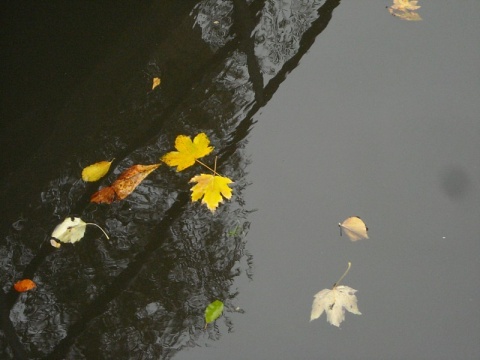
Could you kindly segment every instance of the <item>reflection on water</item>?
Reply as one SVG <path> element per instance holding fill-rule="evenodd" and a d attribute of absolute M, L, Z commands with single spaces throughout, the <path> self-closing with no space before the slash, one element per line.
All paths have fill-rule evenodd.
<path fill-rule="evenodd" d="M 0 298 L 5 311 L 2 321 L 1 353 L 4 358 L 40 357 L 55 358 L 101 358 L 106 355 L 118 358 L 169 358 L 183 348 L 204 344 L 235 328 L 228 315 L 238 310 L 234 281 L 237 276 L 253 277 L 253 260 L 246 248 L 249 210 L 242 199 L 248 162 L 243 150 L 256 113 L 271 97 L 327 25 L 339 1 L 218 1 L 204 0 L 191 9 L 186 7 L 176 12 L 175 26 L 147 61 L 144 69 L 130 69 L 133 75 L 122 79 L 119 87 L 108 88 L 115 96 L 95 98 L 100 83 L 113 81 L 108 74 L 91 83 L 91 93 L 80 93 L 91 101 L 72 101 L 71 107 L 60 115 L 66 123 L 55 135 L 69 146 L 49 142 L 43 147 L 37 159 L 23 174 L 38 172 L 36 181 L 26 184 L 8 179 L 2 187 L 2 199 L 8 204 L 18 194 L 15 219 L 2 227 L 1 257 L 3 290 Z M 218 154 L 218 171 L 235 181 L 232 201 L 222 204 L 213 216 L 203 205 L 190 202 L 187 182 L 196 170 L 176 173 L 164 165 L 154 172 L 125 200 L 108 205 L 90 204 L 88 198 L 100 187 L 108 185 L 124 170 L 134 164 L 153 164 L 172 147 L 177 134 L 193 135 L 205 131 L 215 148 L 211 158 Z M 49 235 L 54 227 L 68 215 L 80 216 L 83 220 L 101 225 L 110 234 L 110 241 L 89 227 L 84 239 L 75 245 L 65 245 L 57 250 L 50 246 Z M 92 162 L 115 158 L 110 175 L 98 183 L 86 184 L 79 179 L 81 169 Z M 204 331 L 204 309 L 214 299 L 222 300 L 226 307 L 223 316 Z M 32 278 L 38 285 L 37 290 L 19 295 L 12 291 L 12 283 L 21 278 Z M 153 91 L 147 91 L 152 77 L 161 74 L 163 84 Z M 82 118 L 82 126 L 74 127 L 78 117 Z"/>

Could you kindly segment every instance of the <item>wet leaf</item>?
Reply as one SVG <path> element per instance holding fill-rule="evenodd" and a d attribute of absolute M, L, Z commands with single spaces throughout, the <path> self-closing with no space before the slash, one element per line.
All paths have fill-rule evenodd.
<path fill-rule="evenodd" d="M 418 21 L 422 20 L 421 16 L 418 13 L 414 12 L 405 11 L 401 12 L 395 12 L 391 14 L 403 20 L 412 21 Z"/>
<path fill-rule="evenodd" d="M 228 231 L 228 235 L 231 237 L 240 235 L 241 234 L 241 230 L 242 230 L 240 226 L 241 225 L 237 225 L 236 227 Z"/>
<path fill-rule="evenodd" d="M 56 226 L 51 235 L 52 239 L 65 243 L 74 243 L 78 241 L 83 238 L 86 228 L 86 224 L 81 218 L 77 217 L 67 217 L 63 222 Z"/>
<path fill-rule="evenodd" d="M 369 230 L 361 218 L 357 216 L 353 216 L 348 218 L 341 223 L 338 224 L 341 230 L 341 235 L 343 231 L 347 235 L 351 241 L 355 241 L 369 238 L 367 232 Z"/>
<path fill-rule="evenodd" d="M 205 327 L 206 329 L 207 323 L 208 324 L 216 320 L 222 313 L 224 308 L 224 304 L 220 300 L 216 300 L 214 301 L 208 305 L 205 311 L 205 322 L 206 322 Z"/>
<path fill-rule="evenodd" d="M 117 199 L 122 200 L 132 193 L 139 184 L 153 171 L 158 168 L 161 164 L 154 164 L 152 165 L 134 165 L 122 172 L 112 185 L 104 188 L 92 195 L 91 202 L 98 203 L 105 203 L 109 204 Z"/>
<path fill-rule="evenodd" d="M 115 194 L 115 190 L 110 186 L 103 188 L 98 191 L 91 196 L 91 202 L 98 203 L 105 203 L 109 204 L 113 202 L 114 201 L 116 196 Z"/>
<path fill-rule="evenodd" d="M 336 283 L 333 285 L 332 289 L 324 289 L 317 293 L 314 297 L 311 314 L 310 321 L 319 318 L 324 311 L 326 312 L 328 322 L 333 325 L 339 327 L 341 322 L 343 322 L 345 318 L 345 310 L 355 314 L 361 315 L 357 305 L 357 299 L 355 295 L 356 290 L 347 286 L 338 285 L 343 278 L 347 275 L 351 267 L 351 262 L 348 262 L 348 266 L 346 270 Z"/>
<path fill-rule="evenodd" d="M 84 222 L 81 218 L 77 217 L 67 217 L 63 222 L 56 226 L 51 235 L 50 241 L 51 245 L 58 248 L 61 245 L 55 240 L 65 243 L 74 243 L 82 239 L 84 236 L 87 225 L 92 225 L 97 227 L 103 232 L 107 239 L 109 238 L 105 231 L 98 225 L 94 223 L 88 223 Z"/>
<path fill-rule="evenodd" d="M 35 288 L 36 286 L 36 285 L 32 280 L 28 279 L 24 279 L 19 281 L 14 284 L 14 289 L 18 292 L 25 292 Z"/>
<path fill-rule="evenodd" d="M 161 79 L 157 77 L 155 77 L 154 79 L 153 77 L 152 90 L 153 90 L 161 84 Z"/>
<path fill-rule="evenodd" d="M 92 182 L 97 181 L 101 178 L 105 176 L 108 172 L 110 168 L 111 164 L 113 160 L 111 161 L 102 161 L 88 166 L 83 169 L 82 174 L 82 179 L 87 182 Z"/>
<path fill-rule="evenodd" d="M 60 243 L 56 241 L 52 238 L 51 240 L 50 238 L 50 243 L 52 246 L 56 248 L 60 248 L 61 247 L 61 243 Z"/>
<path fill-rule="evenodd" d="M 183 135 L 176 136 L 175 147 L 178 151 L 173 151 L 166 154 L 160 159 L 171 167 L 175 166 L 177 167 L 176 171 L 179 172 L 193 165 L 197 159 L 199 159 L 207 155 L 213 151 L 213 147 L 210 146 L 210 141 L 205 133 L 200 133 L 194 138 L 193 143 L 189 136 Z"/>
<path fill-rule="evenodd" d="M 192 201 L 197 201 L 203 197 L 202 204 L 206 204 L 209 209 L 214 212 L 218 206 L 223 200 L 222 196 L 227 199 L 230 199 L 232 195 L 232 190 L 229 186 L 229 184 L 233 183 L 231 179 L 219 175 L 202 174 L 193 177 L 190 181 L 198 183 L 191 188 L 192 193 L 191 195 Z"/>
<path fill-rule="evenodd" d="M 422 7 L 417 5 L 418 1 L 412 0 L 393 0 L 393 4 L 389 7 L 394 10 L 405 11 L 411 11 L 419 9 L 420 7 Z"/>
<path fill-rule="evenodd" d="M 345 310 L 346 310 L 354 314 L 361 315 L 357 305 L 357 299 L 355 295 L 356 290 L 348 286 L 336 286 L 332 289 L 323 289 L 314 296 L 315 298 L 312 306 L 312 310 L 310 320 L 311 321 L 320 317 L 325 310 L 328 322 L 333 325 L 339 327 L 341 322 L 343 322 L 345 318 Z"/>
<path fill-rule="evenodd" d="M 422 7 L 417 5 L 418 1 L 410 0 L 393 0 L 393 5 L 387 8 L 391 14 L 404 20 L 413 21 L 417 21 L 422 20 L 419 14 L 414 11 Z"/>

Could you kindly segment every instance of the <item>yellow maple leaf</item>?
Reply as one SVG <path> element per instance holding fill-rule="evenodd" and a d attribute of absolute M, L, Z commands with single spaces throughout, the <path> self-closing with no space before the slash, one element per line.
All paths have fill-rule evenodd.
<path fill-rule="evenodd" d="M 228 185 L 234 182 L 230 179 L 219 175 L 202 174 L 193 177 L 190 181 L 198 183 L 191 188 L 192 193 L 191 195 L 192 201 L 197 201 L 203 197 L 202 204 L 206 204 L 209 209 L 214 212 L 218 206 L 223 200 L 222 196 L 227 199 L 230 199 L 232 195 L 232 189 Z"/>
<path fill-rule="evenodd" d="M 178 151 L 173 151 L 166 154 L 160 159 L 170 166 L 177 166 L 177 172 L 181 171 L 193 165 L 197 159 L 204 157 L 214 150 L 210 145 L 210 141 L 205 133 L 201 133 L 194 137 L 193 143 L 189 136 L 183 135 L 176 136 L 175 147 Z"/>
<path fill-rule="evenodd" d="M 410 0 L 393 0 L 393 5 L 389 7 L 394 10 L 405 11 L 411 11 L 419 9 L 420 7 L 422 7 L 417 5 L 418 1 Z"/>
<path fill-rule="evenodd" d="M 82 170 L 82 179 L 87 182 L 93 182 L 98 180 L 107 174 L 113 161 L 113 160 L 109 162 L 107 161 L 101 161 L 93 164 L 86 167 Z"/>
<path fill-rule="evenodd" d="M 391 14 L 404 20 L 413 21 L 417 21 L 422 20 L 419 14 L 414 11 L 417 10 L 422 6 L 417 5 L 418 1 L 410 0 L 393 0 L 393 5 L 387 7 L 390 13 Z"/>

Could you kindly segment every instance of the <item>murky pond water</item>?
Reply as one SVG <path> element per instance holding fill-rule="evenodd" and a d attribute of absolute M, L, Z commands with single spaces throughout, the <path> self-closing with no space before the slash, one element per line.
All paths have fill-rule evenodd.
<path fill-rule="evenodd" d="M 105 24 L 97 32 L 87 25 L 59 35 L 59 44 L 46 58 L 59 65 L 46 69 L 50 83 L 25 92 L 11 80 L 4 85 L 14 96 L 6 97 L 2 111 L 9 124 L 2 133 L 5 174 L 1 182 L 2 214 L 0 247 L 1 311 L 0 354 L 2 358 L 135 359 L 452 359 L 474 359 L 479 357 L 480 239 L 476 228 L 480 214 L 480 103 L 478 2 L 419 2 L 419 22 L 389 15 L 390 2 L 364 1 L 206 1 L 147 2 L 140 8 L 126 6 L 107 16 L 107 9 L 83 8 L 85 16 L 104 11 Z M 189 180 L 204 169 L 197 165 L 178 173 L 164 164 L 148 176 L 126 199 L 108 204 L 91 204 L 90 197 L 134 164 L 155 164 L 174 147 L 177 135 L 191 135 L 206 133 L 215 149 L 204 161 L 232 179 L 233 196 L 213 213 L 199 202 L 191 202 Z M 351 261 L 352 268 L 342 283 L 356 289 L 361 316 L 348 313 L 339 329 L 327 323 L 325 315 L 309 323 L 313 295 L 334 283 Z M 88 227 L 82 241 L 53 248 L 49 239 L 54 227 L 70 215 L 101 225 L 111 237 L 108 241 L 97 228 Z M 362 216 L 369 228 L 369 239 L 352 242 L 340 235 L 337 224 L 352 215 Z M 81 170 L 91 163 L 114 159 L 110 173 L 96 184 L 81 181 Z M 59 60 L 62 47 L 76 39 L 89 61 L 71 60 L 71 78 L 65 79 L 65 65 Z M 205 329 L 205 307 L 217 298 L 226 305 L 222 316 Z M 13 284 L 24 277 L 34 280 L 38 287 L 24 294 L 13 291 Z M 41 49 L 49 46 L 49 36 L 22 35 Z M 34 53 L 24 72 L 38 76 Z M 55 10 L 70 17 L 77 4 Z M 78 33 L 89 29 L 95 38 L 89 43 Z M 161 78 L 160 86 L 152 90 L 152 79 Z M 10 26 L 13 35 L 22 29 Z M 13 65 L 15 46 L 10 44 Z M 18 13 L 9 8 L 11 20 Z M 17 51 L 23 57 L 28 46 Z"/>

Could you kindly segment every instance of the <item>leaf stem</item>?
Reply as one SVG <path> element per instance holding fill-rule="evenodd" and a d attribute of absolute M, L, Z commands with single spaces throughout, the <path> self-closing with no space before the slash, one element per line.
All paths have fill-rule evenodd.
<path fill-rule="evenodd" d="M 99 228 L 103 233 L 107 239 L 110 239 L 106 232 L 105 232 L 103 228 L 98 225 L 94 223 L 86 223 L 86 225 L 93 225 Z"/>
<path fill-rule="evenodd" d="M 221 175 L 216 172 L 216 164 L 217 158 L 216 156 L 215 161 L 214 169 L 213 169 L 204 163 L 197 159 L 194 160 L 209 170 L 215 175 Z"/>
<path fill-rule="evenodd" d="M 348 266 L 345 272 L 344 273 L 337 282 L 334 283 L 333 288 L 334 290 L 335 286 L 336 288 L 342 279 L 346 276 L 349 271 L 351 267 L 351 262 L 348 262 Z"/>

